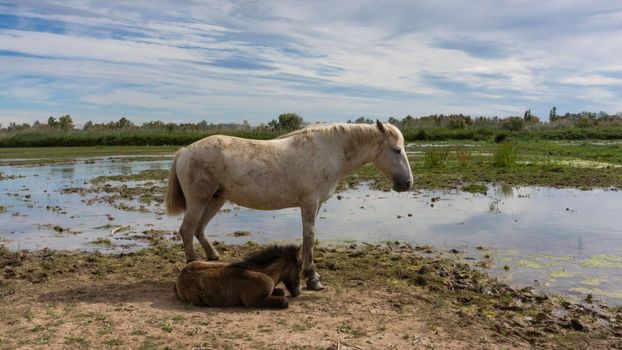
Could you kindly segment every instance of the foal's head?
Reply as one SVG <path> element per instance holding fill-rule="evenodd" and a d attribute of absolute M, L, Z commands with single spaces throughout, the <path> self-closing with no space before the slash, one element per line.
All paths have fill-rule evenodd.
<path fill-rule="evenodd" d="M 287 246 L 287 253 L 284 257 L 284 265 L 286 268 L 283 274 L 283 282 L 285 286 L 293 297 L 300 295 L 300 276 L 302 268 L 301 248 L 293 245 L 289 245 L 291 246 Z"/>
<path fill-rule="evenodd" d="M 392 181 L 394 191 L 400 192 L 408 190 L 413 182 L 412 172 L 406 154 L 404 147 L 404 139 L 398 128 L 390 124 L 383 124 L 376 120 L 376 126 L 383 136 L 383 140 L 379 146 L 373 162 L 388 180 Z"/>
<path fill-rule="evenodd" d="M 298 296 L 300 293 L 300 275 L 302 267 L 300 247 L 293 245 L 289 245 L 281 246 L 273 245 L 261 250 L 250 254 L 242 261 L 233 265 L 244 268 L 259 269 L 259 270 L 268 268 L 268 266 L 275 266 L 280 268 L 280 272 L 281 280 L 292 296 Z"/>

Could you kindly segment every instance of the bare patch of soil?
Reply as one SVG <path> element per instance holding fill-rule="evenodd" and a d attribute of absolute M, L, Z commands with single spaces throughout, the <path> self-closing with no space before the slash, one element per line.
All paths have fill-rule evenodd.
<path fill-rule="evenodd" d="M 424 253 L 399 242 L 373 246 L 357 246 L 316 249 L 316 262 L 327 289 L 320 292 L 303 291 L 300 297 L 290 299 L 290 307 L 285 310 L 230 308 L 206 308 L 183 304 L 174 295 L 173 282 L 184 261 L 181 245 L 159 240 L 152 247 L 138 252 L 112 255 L 44 250 L 35 252 L 10 252 L 0 247 L 0 348 L 78 348 L 187 349 L 191 348 L 216 349 L 519 349 L 527 348 L 582 349 L 622 348 L 622 312 L 619 308 L 591 307 L 569 303 L 560 298 L 538 294 L 529 289 L 515 290 L 458 261 L 454 254 Z M 237 261 L 243 254 L 261 247 L 251 244 L 242 246 L 217 246 L 226 261 Z"/>

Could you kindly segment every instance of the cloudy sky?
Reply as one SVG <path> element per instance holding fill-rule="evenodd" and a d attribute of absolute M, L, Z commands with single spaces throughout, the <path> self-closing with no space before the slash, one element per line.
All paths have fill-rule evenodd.
<path fill-rule="evenodd" d="M 0 123 L 46 120 L 49 115 L 70 114 L 80 122 L 116 120 L 123 116 L 139 123 L 150 120 L 189 122 L 266 122 L 284 112 L 296 112 L 309 121 L 343 121 L 361 116 L 388 118 L 443 113 L 461 113 L 490 116 L 522 115 L 529 108 L 544 120 L 553 105 L 559 112 L 601 111 L 622 112 L 622 1 L 538 0 L 494 1 L 176 1 L 0 0 Z"/>

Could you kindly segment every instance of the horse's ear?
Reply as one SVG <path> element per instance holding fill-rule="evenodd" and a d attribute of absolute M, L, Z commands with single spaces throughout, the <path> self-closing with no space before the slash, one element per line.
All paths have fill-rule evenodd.
<path fill-rule="evenodd" d="M 383 133 L 387 132 L 386 131 L 384 126 L 377 118 L 376 123 L 376 125 L 379 130 Z"/>

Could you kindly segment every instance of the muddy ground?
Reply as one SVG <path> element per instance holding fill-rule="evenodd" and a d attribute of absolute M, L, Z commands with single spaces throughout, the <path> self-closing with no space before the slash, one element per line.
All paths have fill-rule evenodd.
<path fill-rule="evenodd" d="M 48 348 L 117 349 L 472 349 L 622 349 L 622 308 L 611 308 L 593 303 L 575 304 L 558 297 L 539 294 L 529 288 L 516 290 L 489 277 L 472 266 L 483 261 L 467 264 L 461 252 L 439 252 L 430 247 L 413 247 L 403 242 L 390 242 L 377 245 L 358 244 L 316 248 L 316 262 L 327 289 L 319 292 L 304 291 L 300 297 L 290 299 L 290 307 L 285 310 L 268 310 L 237 308 L 206 308 L 182 304 L 173 293 L 173 282 L 184 261 L 180 243 L 154 237 L 149 248 L 133 253 L 109 254 L 53 251 L 15 252 L 0 248 L 0 349 Z M 219 244 L 217 248 L 227 262 L 238 260 L 247 252 L 262 248 L 256 245 L 230 246 Z"/>

